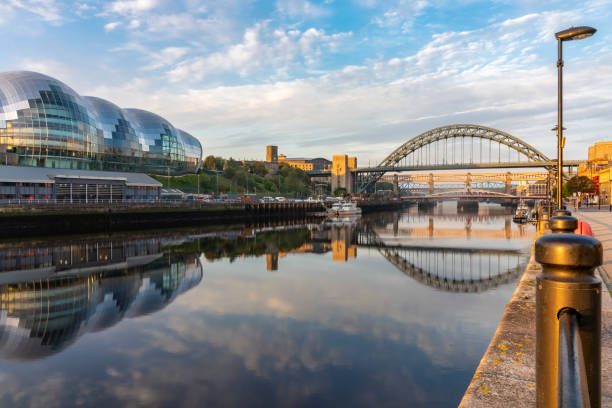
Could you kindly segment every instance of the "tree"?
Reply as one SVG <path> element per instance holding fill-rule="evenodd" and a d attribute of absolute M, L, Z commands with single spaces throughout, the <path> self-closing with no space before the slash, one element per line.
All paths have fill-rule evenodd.
<path fill-rule="evenodd" d="M 595 183 L 589 178 L 585 176 L 579 176 L 581 177 L 574 176 L 567 181 L 566 185 L 568 195 L 572 195 L 574 193 L 593 193 L 596 189 Z"/>
<path fill-rule="evenodd" d="M 341 187 L 334 189 L 333 195 L 337 197 L 344 197 L 347 193 L 347 192 L 346 188 Z"/>
<path fill-rule="evenodd" d="M 231 179 L 235 176 L 236 172 L 236 168 L 232 166 L 228 166 L 224 171 L 224 176 L 227 178 Z"/>
<path fill-rule="evenodd" d="M 258 175 L 258 176 L 262 176 L 262 177 L 269 173 L 263 162 L 259 162 L 259 161 L 254 163 L 253 168 L 254 173 Z"/>
<path fill-rule="evenodd" d="M 224 162 L 226 161 L 222 158 L 220 157 L 216 157 L 218 158 L 215 158 L 215 166 L 216 170 L 220 170 L 219 171 L 223 170 Z"/>
<path fill-rule="evenodd" d="M 210 170 L 214 170 L 216 167 L 216 160 L 214 156 L 210 155 L 206 157 L 203 164 L 203 167 Z"/>

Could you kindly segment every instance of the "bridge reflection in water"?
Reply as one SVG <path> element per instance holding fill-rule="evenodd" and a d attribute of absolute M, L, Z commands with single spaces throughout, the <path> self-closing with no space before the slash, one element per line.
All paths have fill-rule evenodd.
<path fill-rule="evenodd" d="M 498 216 L 471 217 L 467 216 L 404 215 L 388 213 L 369 223 L 365 220 L 326 224 L 311 224 L 252 228 L 129 239 L 87 239 L 71 242 L 41 242 L 22 244 L 0 244 L 0 359 L 21 361 L 42 358 L 64 350 L 85 333 L 105 330 L 119 323 L 122 319 L 141 316 L 161 310 L 183 293 L 200 283 L 203 276 L 201 256 L 211 262 L 220 259 L 232 260 L 238 257 L 266 257 L 267 270 L 278 270 L 280 258 L 292 254 L 305 253 L 330 254 L 333 262 L 353 261 L 361 250 L 378 251 L 386 261 L 410 278 L 439 290 L 455 292 L 478 292 L 487 290 L 516 279 L 527 261 L 528 255 L 520 249 L 497 248 L 479 248 L 449 244 L 446 240 L 443 245 L 429 238 L 450 237 L 493 238 L 507 242 L 524 235 Z"/>
<path fill-rule="evenodd" d="M 198 284 L 202 280 L 203 270 L 196 254 L 179 252 L 163 253 L 164 242 L 160 239 L 118 241 L 114 240 L 77 242 L 65 245 L 24 248 L 0 248 L 0 331 L 0 359 L 21 361 L 42 358 L 62 351 L 87 332 L 96 332 L 110 328 L 126 317 L 137 317 L 161 310 L 178 296 Z"/>
<path fill-rule="evenodd" d="M 358 249 L 375 249 L 390 263 L 403 273 L 419 282 L 437 289 L 454 292 L 479 292 L 514 281 L 524 269 L 530 255 L 521 247 L 498 244 L 518 240 L 529 240 L 530 234 L 525 226 L 513 224 L 507 214 L 444 215 L 387 213 L 378 217 L 376 223 L 356 222 L 332 223 L 325 228 L 311 229 L 309 242 L 290 252 L 332 252 L 332 261 L 337 262 L 347 262 L 358 257 Z M 278 269 L 278 254 L 267 254 Z M 435 223 L 446 224 L 436 230 Z M 475 240 L 472 245 L 467 240 Z M 441 238 L 445 241 L 432 241 Z"/>

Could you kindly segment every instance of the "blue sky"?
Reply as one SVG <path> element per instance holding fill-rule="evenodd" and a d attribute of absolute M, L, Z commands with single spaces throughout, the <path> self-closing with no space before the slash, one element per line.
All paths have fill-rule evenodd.
<path fill-rule="evenodd" d="M 287 156 L 330 156 L 341 152 L 359 156 L 360 163 L 378 162 L 403 142 L 429 129 L 453 123 L 474 123 L 498 128 L 523 139 L 550 156 L 555 157 L 555 137 L 550 130 L 556 122 L 556 45 L 554 33 L 571 25 L 591 25 L 599 30 L 593 38 L 564 44 L 567 158 L 585 158 L 587 146 L 598 140 L 611 140 L 612 106 L 611 0 L 588 0 L 577 5 L 567 1 L 377 0 L 225 0 L 221 1 L 179 0 L 4 0 L 0 5 L 0 30 L 4 43 L 0 70 L 28 69 L 57 77 L 83 95 L 97 95 L 124 107 L 136 107 L 154 111 L 203 141 L 205 154 L 260 159 L 265 157 L 265 144 L 275 144 Z"/>

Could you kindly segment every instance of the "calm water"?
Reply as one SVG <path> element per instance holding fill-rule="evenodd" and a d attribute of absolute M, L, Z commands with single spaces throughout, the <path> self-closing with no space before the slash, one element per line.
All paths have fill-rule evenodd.
<path fill-rule="evenodd" d="M 479 214 L 457 215 L 451 202 L 426 215 L 413 209 L 376 215 L 354 222 L 248 228 L 231 227 L 215 231 L 168 232 L 0 243 L 0 406 L 147 406 L 182 407 L 205 406 L 456 406 L 485 350 L 526 263 L 534 230 L 514 224 L 499 206 L 482 208 Z"/>

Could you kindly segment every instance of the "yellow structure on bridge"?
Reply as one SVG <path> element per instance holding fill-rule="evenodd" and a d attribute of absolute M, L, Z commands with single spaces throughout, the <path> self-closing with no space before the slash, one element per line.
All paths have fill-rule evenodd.
<path fill-rule="evenodd" d="M 526 190 L 530 193 L 539 194 L 546 194 L 547 190 L 546 184 L 541 183 L 536 185 L 527 183 L 531 181 L 539 182 L 548 180 L 552 176 L 547 172 L 519 172 L 515 173 L 511 172 L 497 173 L 471 173 L 421 173 L 384 175 L 381 179 L 381 181 L 394 184 L 394 191 L 398 193 L 398 183 L 404 183 L 408 182 L 417 183 L 427 183 L 429 187 L 429 192 L 433 193 L 435 183 L 448 182 L 454 182 L 465 183 L 466 187 L 470 188 L 472 182 L 497 181 L 505 183 L 505 192 L 509 194 L 513 191 L 510 183 L 518 181 L 520 184 L 517 190 Z M 530 190 L 535 190 L 534 186 L 539 187 L 536 192 Z"/>

